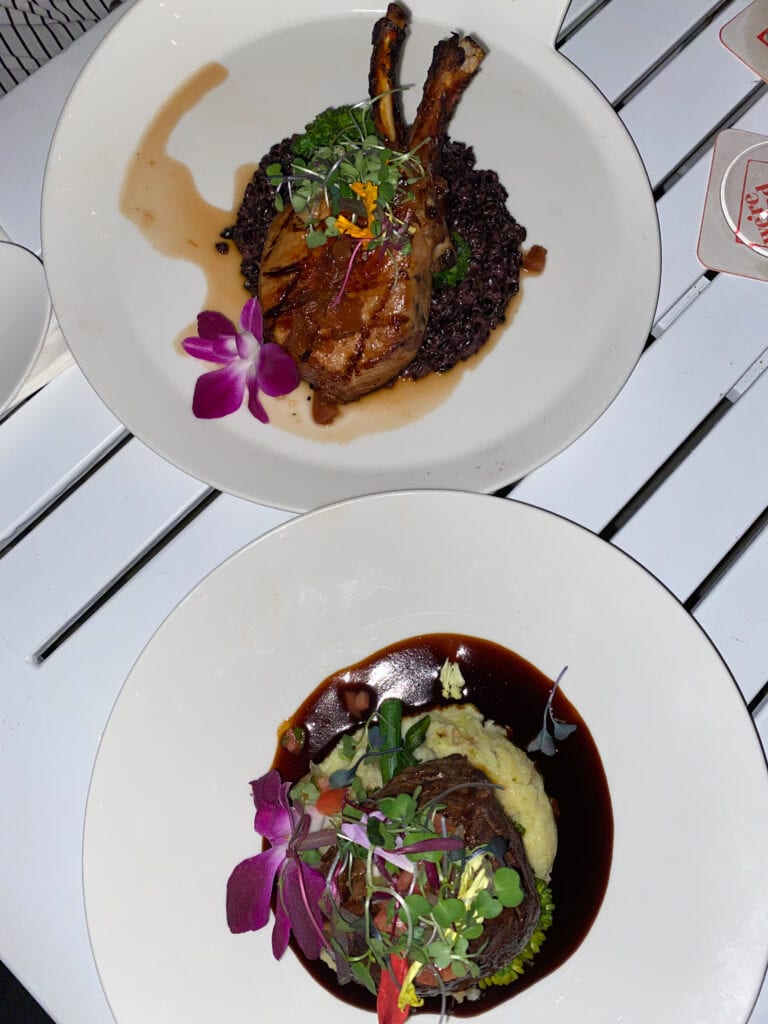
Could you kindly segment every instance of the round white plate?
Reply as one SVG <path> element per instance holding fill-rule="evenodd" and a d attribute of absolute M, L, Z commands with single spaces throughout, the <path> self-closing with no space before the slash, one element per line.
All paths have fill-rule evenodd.
<path fill-rule="evenodd" d="M 51 315 L 51 303 L 41 261 L 32 251 L 6 240 L 4 235 L 0 230 L 0 316 L 2 327 L 0 334 L 0 413 L 8 408 L 32 369 L 44 343 Z"/>
<path fill-rule="evenodd" d="M 479 74 L 463 97 L 450 133 L 474 146 L 479 166 L 497 169 L 510 194 L 509 207 L 549 254 L 544 275 L 525 279 L 523 301 L 499 342 L 464 374 L 448 398 L 423 417 L 392 430 L 364 435 L 344 444 L 316 441 L 257 423 L 244 408 L 222 421 L 194 420 L 190 409 L 194 384 L 205 365 L 181 354 L 172 342 L 204 306 L 206 290 L 202 273 L 192 264 L 160 255 L 117 209 L 124 173 L 144 131 L 170 95 L 206 62 L 222 62 L 230 76 L 185 116 L 170 138 L 169 153 L 189 166 L 206 201 L 229 210 L 236 167 L 259 159 L 272 143 L 297 130 L 326 106 L 366 96 L 371 30 L 382 6 L 362 10 L 347 0 L 309 1 L 252 5 L 251 0 L 222 0 L 213 11 L 209 0 L 139 0 L 99 47 L 73 90 L 54 138 L 43 191 L 43 236 L 46 265 L 56 313 L 67 341 L 86 376 L 112 411 L 149 446 L 188 472 L 224 490 L 275 506 L 299 511 L 364 492 L 428 485 L 490 491 L 513 481 L 566 447 L 604 411 L 628 377 L 648 336 L 657 298 L 660 261 L 656 212 L 642 163 L 622 124 L 591 83 L 553 50 L 552 41 L 565 0 L 419 0 L 405 49 L 401 81 L 418 85 L 406 95 L 406 115 L 412 115 L 435 42 L 456 28 L 476 34 L 491 50 Z"/>
<path fill-rule="evenodd" d="M 125 683 L 102 740 L 89 794 L 84 841 L 84 890 L 91 942 L 103 985 L 118 1024 L 299 1024 L 360 1024 L 367 1017 L 316 986 L 290 952 L 279 964 L 271 958 L 269 931 L 230 935 L 224 909 L 226 879 L 236 863 L 259 850 L 248 782 L 270 767 L 278 726 L 328 674 L 399 639 L 426 632 L 457 632 L 488 638 L 517 651 L 551 677 L 568 664 L 565 692 L 587 722 L 603 760 L 613 804 L 615 835 L 612 867 L 604 903 L 584 943 L 562 967 L 482 1019 L 489 1024 L 616 1024 L 743 1024 L 749 1015 L 768 956 L 768 785 L 760 744 L 737 688 L 707 637 L 664 588 L 626 556 L 579 527 L 528 506 L 474 493 L 426 491 L 378 495 L 331 506 L 283 525 L 223 563 L 182 602 L 152 639 Z"/>

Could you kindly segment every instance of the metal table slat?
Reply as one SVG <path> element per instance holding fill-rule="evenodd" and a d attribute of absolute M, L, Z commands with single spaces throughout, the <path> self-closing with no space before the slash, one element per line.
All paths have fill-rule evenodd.
<path fill-rule="evenodd" d="M 4 637 L 23 657 L 30 657 L 60 632 L 78 613 L 95 599 L 194 503 L 210 488 L 185 474 L 133 439 L 16 545 L 0 561 L 0 628 Z"/>
<path fill-rule="evenodd" d="M 761 353 L 766 343 L 761 326 L 768 314 L 768 291 L 762 283 L 721 274 L 644 354 L 625 387 L 603 416 L 577 441 L 548 464 L 526 477 L 512 492 L 513 497 L 555 511 L 599 533 L 721 399 L 728 381 L 735 382 Z"/>
<path fill-rule="evenodd" d="M 61 494 L 97 458 L 112 447 L 127 432 L 95 394 L 78 369 L 72 367 L 53 381 L 12 415 L 0 430 L 0 544 L 9 539 Z"/>
<path fill-rule="evenodd" d="M 673 5 L 667 0 L 645 0 L 641 5 L 634 0 L 613 0 L 569 38 L 559 51 L 585 72 L 613 104 L 636 83 L 686 36 L 692 26 L 701 21 L 718 6 L 719 0 L 677 0 Z"/>
<path fill-rule="evenodd" d="M 651 183 L 654 188 L 709 136 L 713 128 L 741 104 L 760 81 L 746 66 L 725 49 L 719 39 L 719 29 L 744 6 L 743 0 L 733 0 L 703 32 L 687 46 L 630 100 L 619 113 L 633 138 L 644 161 Z"/>
<path fill-rule="evenodd" d="M 54 129 L 70 90 L 89 56 L 114 23 L 125 13 L 136 0 L 122 0 L 121 5 L 76 40 L 51 63 L 46 64 L 4 97 L 0 109 L 0 138 L 13 141 L 13 158 L 3 161 L 3 188 L 0 194 L 0 224 L 15 241 L 40 252 L 40 197 L 47 155 Z M 6 197 L 12 197 L 12 203 L 2 204 Z"/>
<path fill-rule="evenodd" d="M 24 679 L 15 702 L 24 716 L 23 730 L 10 715 L 0 722 L 0 752 L 17 766 L 15 775 L 0 772 L 0 804 L 14 821 L 26 820 L 29 831 L 23 842 L 0 844 L 0 878 L 21 880 L 15 888 L 0 887 L 0 944 L 10 968 L 34 991 L 36 998 L 53 1011 L 58 1024 L 108 1024 L 112 1019 L 100 988 L 87 937 L 80 879 L 82 826 L 90 776 L 104 722 L 135 659 L 156 628 L 193 586 L 238 548 L 290 518 L 291 514 L 222 495 L 205 509 L 40 666 L 19 665 L 16 656 L 0 639 L 0 676 Z M 58 929 L 45 926 L 55 905 L 58 919 L 67 921 L 67 941 L 63 944 Z M 53 785 L 66 788 L 67 800 L 51 799 Z M 52 964 L 56 969 L 31 972 L 31 965 Z M 51 837 L 56 837 L 56 862 L 51 867 Z M 50 736 L 50 721 L 68 723 Z"/>
<path fill-rule="evenodd" d="M 738 682 L 746 700 L 751 700 L 768 679 L 768 562 L 768 530 L 763 530 L 706 596 L 694 611 L 694 615 L 716 645 Z"/>
<path fill-rule="evenodd" d="M 657 576 L 682 600 L 686 599 L 700 582 L 709 574 L 768 505 L 768 461 L 763 456 L 762 439 L 768 436 L 768 374 L 763 374 L 675 471 L 616 534 L 613 541 Z"/>
<path fill-rule="evenodd" d="M 564 17 L 561 29 L 561 35 L 566 34 L 574 25 L 580 19 L 586 17 L 591 10 L 600 7 L 601 0 L 571 0 Z"/>

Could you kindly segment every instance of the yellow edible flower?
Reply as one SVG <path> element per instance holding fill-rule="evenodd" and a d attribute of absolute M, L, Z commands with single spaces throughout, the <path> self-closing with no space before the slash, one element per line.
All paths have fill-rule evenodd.
<path fill-rule="evenodd" d="M 489 887 L 490 879 L 488 867 L 485 857 L 481 854 L 473 857 L 466 864 L 461 874 L 458 896 L 468 907 L 480 891 Z"/>
<path fill-rule="evenodd" d="M 352 182 L 350 185 L 351 190 L 362 199 L 365 206 L 368 223 L 370 224 L 374 217 L 374 212 L 378 196 L 378 186 L 374 183 L 370 181 Z"/>
<path fill-rule="evenodd" d="M 422 1007 L 424 1000 L 416 994 L 414 980 L 416 976 L 422 968 L 423 964 L 417 961 L 410 964 L 408 971 L 403 981 L 398 999 L 398 1009 L 402 1011 L 408 1006 L 415 1008 Z"/>
<path fill-rule="evenodd" d="M 350 188 L 363 202 L 366 210 L 367 226 L 363 228 L 355 224 L 342 213 L 336 219 L 336 226 L 340 232 L 354 238 L 369 241 L 375 239 L 371 227 L 375 218 L 375 209 L 378 197 L 378 186 L 370 181 L 350 183 Z"/>
<path fill-rule="evenodd" d="M 363 228 L 355 224 L 344 215 L 340 213 L 336 218 L 335 224 L 341 234 L 345 234 L 357 239 L 369 241 L 374 237 L 367 227 Z"/>

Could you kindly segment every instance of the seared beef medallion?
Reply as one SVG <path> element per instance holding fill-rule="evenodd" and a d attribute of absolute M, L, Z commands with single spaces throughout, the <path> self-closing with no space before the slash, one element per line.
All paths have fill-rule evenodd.
<path fill-rule="evenodd" d="M 498 917 L 486 921 L 481 937 L 471 941 L 468 951 L 480 970 L 480 977 L 488 977 L 511 963 L 526 945 L 538 922 L 540 910 L 534 875 L 527 858 L 520 833 L 503 809 L 495 794 L 495 789 L 485 775 L 460 754 L 453 754 L 404 769 L 395 776 L 390 783 L 370 795 L 372 801 L 405 793 L 413 796 L 418 789 L 418 802 L 421 807 L 434 800 L 439 801 L 448 834 L 462 838 L 468 851 L 489 845 L 504 858 L 493 857 L 493 869 L 504 866 L 513 868 L 519 873 L 524 899 L 517 907 L 505 907 Z M 340 906 L 355 916 L 361 915 L 366 892 L 365 861 L 355 860 L 351 873 L 338 876 Z M 421 996 L 436 995 L 437 987 L 434 971 L 427 967 L 416 978 L 416 990 Z M 445 990 L 452 994 L 476 986 L 477 979 L 470 977 L 442 979 Z M 365 946 L 361 935 L 359 951 L 351 944 L 349 954 L 363 953 Z M 327 860 L 326 867 L 333 861 L 333 851 Z"/>

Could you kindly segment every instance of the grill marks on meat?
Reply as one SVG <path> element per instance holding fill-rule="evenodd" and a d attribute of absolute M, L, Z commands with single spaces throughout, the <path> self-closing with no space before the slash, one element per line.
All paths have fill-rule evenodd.
<path fill-rule="evenodd" d="M 460 754 L 453 754 L 408 768 L 397 774 L 391 782 L 372 795 L 373 800 L 405 793 L 412 794 L 420 786 L 419 805 L 439 798 L 449 834 L 460 834 L 469 850 L 484 846 L 499 835 L 508 844 L 503 864 L 493 857 L 494 869 L 505 865 L 518 871 L 525 898 L 519 906 L 505 909 L 498 917 L 485 922 L 482 936 L 470 943 L 469 950 L 480 968 L 480 977 L 488 976 L 508 965 L 526 945 L 538 922 L 540 910 L 534 875 L 527 858 L 520 834 L 503 809 L 485 775 Z M 364 863 L 356 860 L 351 877 L 339 876 L 340 900 L 344 908 L 357 915 L 362 914 L 365 891 Z M 421 995 L 435 995 L 438 989 L 425 970 L 418 980 L 417 989 Z M 444 982 L 447 992 L 457 992 L 477 985 L 473 978 L 455 979 Z"/>
<path fill-rule="evenodd" d="M 341 403 L 353 401 L 391 381 L 412 361 L 424 338 L 430 307 L 433 270 L 452 263 L 453 255 L 442 206 L 443 183 L 437 164 L 440 141 L 463 91 L 479 67 L 485 52 L 473 40 L 454 35 L 436 46 L 418 112 L 403 151 L 422 143 L 419 153 L 426 173 L 412 188 L 413 199 L 400 204 L 394 213 L 410 226 L 412 248 L 408 255 L 385 246 L 362 252 L 355 241 L 343 236 L 315 249 L 306 249 L 306 222 L 289 207 L 275 217 L 268 231 L 261 263 L 259 294 L 267 337 L 281 345 L 295 360 L 301 374 L 324 400 Z M 397 93 L 392 93 L 406 24 L 405 14 L 397 4 L 391 4 L 374 29 L 369 87 L 389 94 L 375 105 L 377 125 L 394 147 L 406 136 Z"/>

